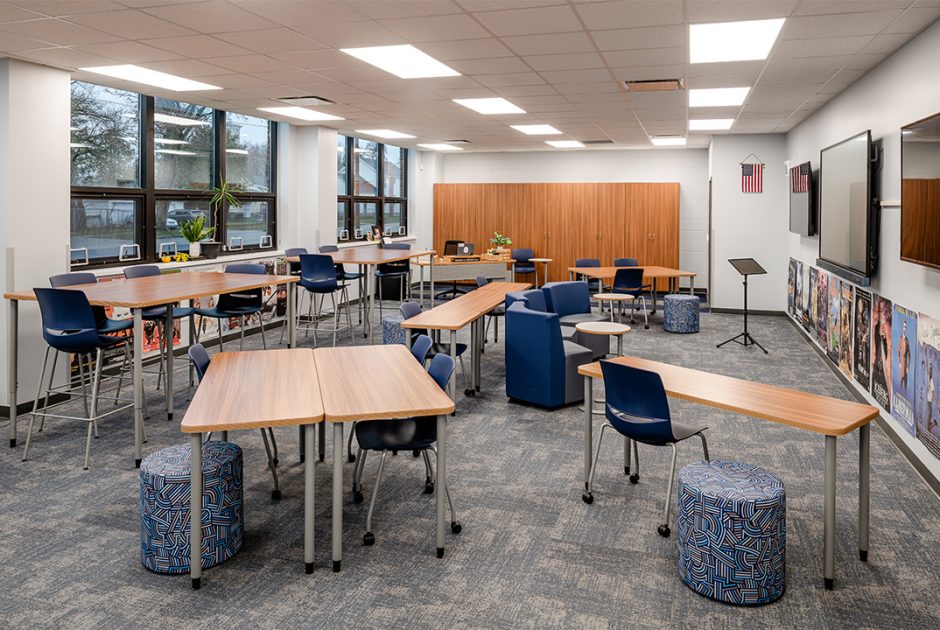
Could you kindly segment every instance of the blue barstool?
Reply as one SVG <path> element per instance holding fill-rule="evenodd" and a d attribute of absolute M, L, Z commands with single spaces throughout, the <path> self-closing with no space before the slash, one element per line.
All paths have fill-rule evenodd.
<path fill-rule="evenodd" d="M 321 254 L 308 254 L 300 257 L 301 265 L 301 273 L 299 285 L 311 295 L 311 302 L 313 306 L 313 325 L 302 327 L 309 334 L 310 329 L 314 330 L 314 345 L 316 346 L 318 332 L 333 332 L 333 346 L 336 345 L 337 333 L 343 330 L 349 329 L 350 340 L 354 343 L 354 337 L 349 309 L 347 285 L 338 281 L 336 269 L 331 256 Z M 330 295 L 332 304 L 334 324 L 332 328 L 320 329 L 319 323 L 324 295 Z M 345 304 L 346 310 L 346 326 L 340 326 L 340 312 Z M 340 299 L 338 303 L 335 296 L 336 292 L 340 292 Z M 316 296 L 320 296 L 319 306 Z"/>
<path fill-rule="evenodd" d="M 378 285 L 378 296 L 380 311 L 380 320 L 381 322 L 383 310 L 382 279 L 387 278 L 395 278 L 399 279 L 400 289 L 399 303 L 403 302 L 406 296 L 410 298 L 410 259 L 406 259 L 408 260 L 379 264 L 375 273 L 376 281 Z M 412 245 L 405 243 L 392 243 L 384 245 L 384 249 L 389 250 L 410 250 Z"/>
<path fill-rule="evenodd" d="M 338 282 L 357 281 L 359 292 L 359 300 L 357 301 L 358 323 L 362 324 L 363 289 L 362 280 L 366 274 L 359 272 L 348 272 L 343 264 L 335 264 Z M 337 245 L 323 245 L 319 247 L 320 254 L 327 254 L 340 251 Z"/>
<path fill-rule="evenodd" d="M 214 318 L 219 320 L 235 317 L 239 318 L 240 326 L 240 342 L 239 349 L 243 349 L 244 331 L 247 320 L 253 316 L 257 315 L 261 332 L 263 348 L 267 349 L 263 322 L 261 315 L 263 304 L 263 288 L 258 288 L 220 295 L 215 307 L 199 308 L 194 311 L 202 317 Z M 266 272 L 264 264 L 250 263 L 238 263 L 227 265 L 223 273 L 230 273 L 264 275 Z M 221 320 L 218 327 L 218 337 L 220 352 L 223 348 Z"/>

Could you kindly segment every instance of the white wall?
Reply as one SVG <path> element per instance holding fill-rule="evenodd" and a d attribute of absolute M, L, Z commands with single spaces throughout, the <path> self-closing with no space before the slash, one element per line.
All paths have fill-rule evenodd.
<path fill-rule="evenodd" d="M 726 261 L 732 258 L 753 258 L 767 270 L 768 274 L 749 278 L 748 307 L 755 310 L 785 311 L 787 295 L 778 288 L 787 282 L 787 236 L 789 218 L 785 171 L 784 165 L 786 140 L 782 134 L 713 136 L 710 150 L 709 161 L 712 180 L 712 280 L 714 285 L 710 294 L 711 306 L 719 308 L 743 308 L 742 276 Z M 752 153 L 765 163 L 762 193 L 742 193 L 741 164 Z"/>
<path fill-rule="evenodd" d="M 818 168 L 820 149 L 870 128 L 874 140 L 883 140 L 883 160 L 880 177 L 881 199 L 900 201 L 900 127 L 940 111 L 940 84 L 937 80 L 937 63 L 940 58 L 940 21 L 902 48 L 790 132 L 787 138 L 787 158 L 794 162 L 809 160 Z M 870 290 L 908 308 L 940 318 L 940 272 L 900 260 L 900 207 L 883 208 L 881 221 L 879 266 Z M 788 254 L 794 258 L 814 265 L 818 255 L 818 238 L 788 234 Z M 887 422 L 936 476 L 940 477 L 940 462 L 893 420 Z M 785 277 L 776 287 L 782 298 L 786 285 Z"/>
<path fill-rule="evenodd" d="M 0 279 L 5 290 L 47 285 L 49 276 L 66 271 L 70 233 L 69 217 L 70 175 L 69 123 L 70 119 L 70 77 L 68 73 L 42 66 L 0 58 Z M 44 347 L 39 328 L 38 306 L 31 301 L 20 305 L 19 328 L 19 400 L 32 400 Z M 6 352 L 0 365 L 0 405 L 8 405 Z M 8 310 L 5 302 L 0 319 L 0 343 L 7 348 Z M 13 248 L 13 270 L 7 266 L 6 248 Z"/>
<path fill-rule="evenodd" d="M 708 219 L 708 179 L 707 152 L 703 150 L 670 149 L 666 150 L 596 150 L 445 154 L 443 158 L 443 171 L 437 181 L 445 183 L 529 183 L 552 182 L 679 182 L 680 188 L 680 267 L 685 270 L 697 272 L 696 287 L 706 287 L 708 274 L 707 241 Z"/>

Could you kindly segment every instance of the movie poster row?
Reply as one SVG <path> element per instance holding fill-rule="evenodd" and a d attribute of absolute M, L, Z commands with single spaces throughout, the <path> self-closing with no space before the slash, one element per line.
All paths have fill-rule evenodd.
<path fill-rule="evenodd" d="M 854 378 L 906 430 L 922 442 L 934 456 L 940 458 L 940 413 L 934 375 L 940 376 L 940 321 L 923 313 L 917 313 L 885 298 L 856 287 L 834 275 L 791 258 L 788 276 L 788 310 L 847 377 Z"/>

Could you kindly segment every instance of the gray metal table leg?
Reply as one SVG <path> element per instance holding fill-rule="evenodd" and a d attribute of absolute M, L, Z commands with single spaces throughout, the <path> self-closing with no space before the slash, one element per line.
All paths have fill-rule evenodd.
<path fill-rule="evenodd" d="M 342 551 L 342 503 L 343 471 L 343 424 L 339 422 L 333 422 L 333 465 L 332 498 L 332 566 L 333 572 L 341 571 Z"/>
<path fill-rule="evenodd" d="M 435 292 L 434 265 L 435 254 L 431 254 L 430 260 L 429 271 L 430 297 L 430 306 L 433 310 L 434 306 Z"/>
<path fill-rule="evenodd" d="M 584 437 L 584 479 L 585 489 L 588 489 L 591 465 L 592 461 L 592 438 L 593 408 L 593 379 L 588 376 L 584 376 Z"/>
<path fill-rule="evenodd" d="M 373 314 L 375 306 L 375 280 L 373 270 L 371 265 L 366 265 L 366 289 L 368 293 L 368 302 L 369 304 L 367 316 L 367 339 L 371 344 L 373 336 Z"/>
<path fill-rule="evenodd" d="M 867 561 L 869 546 L 869 514 L 870 492 L 870 423 L 859 428 L 859 539 L 858 543 L 860 560 Z"/>
<path fill-rule="evenodd" d="M 9 300 L 8 315 L 8 388 L 9 416 L 8 435 L 10 448 L 15 448 L 17 439 L 17 397 L 18 343 L 18 300 Z"/>
<path fill-rule="evenodd" d="M 202 493 L 203 480 L 201 456 L 202 433 L 194 433 L 190 435 L 191 455 L 191 504 L 190 508 L 191 546 L 190 556 L 192 588 L 198 590 L 201 585 L 201 550 L 202 534 L 201 527 Z"/>
<path fill-rule="evenodd" d="M 174 327 L 173 313 L 174 309 L 173 304 L 166 305 L 166 318 L 164 327 L 164 331 L 166 348 L 166 375 L 165 388 L 167 420 L 172 422 L 174 413 L 173 388 L 173 378 L 174 362 L 173 349 Z"/>
<path fill-rule="evenodd" d="M 450 354 L 455 366 L 457 365 L 456 342 L 457 330 L 450 330 Z M 451 378 L 450 380 L 449 387 L 452 401 L 456 402 L 457 399 L 456 394 L 456 378 Z"/>
<path fill-rule="evenodd" d="M 447 415 L 437 415 L 437 453 L 436 492 L 436 550 L 438 559 L 444 557 L 444 525 L 447 475 L 446 471 L 447 459 Z"/>
<path fill-rule="evenodd" d="M 834 586 L 834 556 L 835 522 L 836 474 L 836 436 L 826 435 L 825 440 L 825 473 L 824 496 L 824 583 L 826 590 L 832 590 Z"/>
<path fill-rule="evenodd" d="M 288 335 L 288 348 L 294 348 L 296 344 L 296 317 L 295 313 L 296 307 L 297 282 L 287 284 L 287 303 Z"/>
<path fill-rule="evenodd" d="M 305 573 L 310 575 L 313 571 L 315 544 L 314 530 L 315 498 L 315 464 L 312 457 L 305 462 L 304 473 L 305 484 L 304 491 L 304 551 Z M 304 432 L 305 449 L 309 452 L 313 453 L 315 428 L 311 423 L 301 427 Z"/>
<path fill-rule="evenodd" d="M 142 458 L 143 401 L 143 372 L 142 365 L 143 343 L 144 334 L 143 329 L 142 313 L 141 309 L 132 309 L 133 319 L 133 384 L 134 406 L 135 467 L 139 468 Z"/>

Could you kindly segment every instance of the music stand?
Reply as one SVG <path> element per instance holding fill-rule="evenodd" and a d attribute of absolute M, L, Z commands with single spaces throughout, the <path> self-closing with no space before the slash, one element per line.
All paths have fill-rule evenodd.
<path fill-rule="evenodd" d="M 736 336 L 721 343 L 715 346 L 719 348 L 728 343 L 735 342 L 745 346 L 754 345 L 758 346 L 766 355 L 769 352 L 755 340 L 750 334 L 748 330 L 748 304 L 747 300 L 748 288 L 748 276 L 767 274 L 766 270 L 752 258 L 728 259 L 728 261 L 744 278 L 743 284 L 744 288 L 744 331 Z"/>

